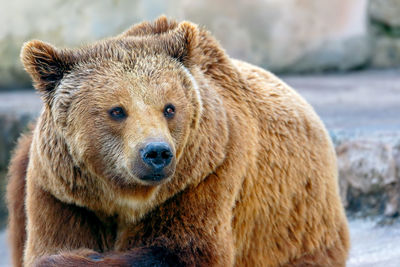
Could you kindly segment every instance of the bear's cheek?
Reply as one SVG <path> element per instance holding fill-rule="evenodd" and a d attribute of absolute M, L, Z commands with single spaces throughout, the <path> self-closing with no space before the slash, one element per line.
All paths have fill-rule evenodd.
<path fill-rule="evenodd" d="M 85 167 L 89 169 L 89 171 L 101 177 L 107 177 L 107 178 L 119 176 L 124 172 L 125 159 L 123 151 L 123 145 L 120 138 L 111 133 L 104 128 L 98 129 L 101 127 L 93 127 L 91 132 L 82 136 L 81 141 L 81 152 L 79 156 Z"/>
<path fill-rule="evenodd" d="M 190 113 L 185 110 L 185 112 L 183 112 L 177 113 L 173 120 L 172 120 L 168 122 L 168 126 L 170 134 L 176 153 L 177 158 L 179 158 L 179 156 L 185 145 L 187 141 L 187 139 L 190 133 Z"/>

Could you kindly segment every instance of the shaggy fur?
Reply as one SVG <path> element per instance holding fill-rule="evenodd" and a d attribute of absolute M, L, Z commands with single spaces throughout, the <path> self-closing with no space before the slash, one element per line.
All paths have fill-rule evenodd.
<path fill-rule="evenodd" d="M 10 237 L 14 266 L 304 266 L 344 266 L 349 248 L 347 223 L 338 194 L 336 159 L 332 144 L 322 123 L 313 110 L 298 94 L 269 72 L 243 62 L 230 59 L 210 33 L 189 22 L 177 23 L 162 17 L 153 22 L 138 24 L 120 35 L 79 49 L 60 50 L 40 41 L 31 41 L 23 46 L 21 58 L 44 102 L 44 108 L 31 135 L 21 138 L 11 163 L 8 196 L 10 215 Z M 149 184 L 138 179 L 132 164 L 138 158 L 137 146 L 149 138 L 161 138 L 172 144 L 176 162 L 175 174 L 159 184 Z M 111 120 L 106 111 L 115 106 L 123 106 L 129 116 L 123 121 Z M 163 107 L 169 103 L 176 105 L 176 116 L 172 119 L 163 118 Z"/>

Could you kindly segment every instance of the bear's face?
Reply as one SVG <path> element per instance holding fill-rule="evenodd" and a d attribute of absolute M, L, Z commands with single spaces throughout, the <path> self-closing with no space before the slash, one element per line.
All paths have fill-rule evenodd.
<path fill-rule="evenodd" d="M 84 170 L 114 185 L 125 189 L 139 185 L 159 185 L 172 177 L 188 137 L 201 110 L 201 98 L 195 81 L 182 60 L 182 53 L 187 55 L 188 41 L 178 42 L 187 35 L 177 30 L 169 35 L 149 41 L 149 38 L 121 38 L 107 40 L 79 50 L 58 50 L 52 46 L 39 41 L 32 41 L 23 48 L 22 57 L 25 67 L 32 77 L 45 102 L 45 110 L 50 113 L 58 135 L 62 135 L 75 164 Z"/>
<path fill-rule="evenodd" d="M 128 63 L 109 60 L 84 64 L 66 76 L 60 83 L 55 94 L 55 99 L 52 110 L 57 122 L 64 131 L 64 135 L 70 147 L 73 157 L 83 165 L 89 167 L 91 172 L 108 179 L 125 187 L 134 183 L 149 184 L 157 184 L 166 180 L 173 175 L 176 163 L 187 137 L 194 108 L 191 101 L 189 92 L 196 90 L 195 85 L 190 78 L 189 74 L 182 65 L 170 58 L 163 56 L 154 56 L 141 58 L 139 51 L 135 58 L 135 62 L 147 62 L 143 64 Z M 65 97 L 69 97 L 67 106 Z"/>

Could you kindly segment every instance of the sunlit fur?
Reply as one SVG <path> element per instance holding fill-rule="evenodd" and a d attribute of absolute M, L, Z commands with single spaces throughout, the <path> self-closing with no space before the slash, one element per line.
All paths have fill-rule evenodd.
<path fill-rule="evenodd" d="M 347 223 L 338 194 L 336 160 L 332 144 L 322 123 L 313 110 L 296 92 L 269 72 L 243 62 L 230 59 L 210 33 L 189 22 L 177 23 L 162 17 L 153 22 L 135 25 L 121 35 L 78 49 L 58 49 L 40 41 L 30 41 L 23 46 L 21 58 L 44 102 L 44 107 L 33 132 L 20 140 L 10 167 L 8 191 L 10 218 L 10 238 L 15 266 L 38 264 L 44 266 L 124 266 L 131 264 L 177 264 L 195 266 L 345 266 L 349 245 Z M 176 161 L 176 169 L 173 175 L 159 184 L 147 184 L 136 177 L 133 163 L 138 157 L 138 146 L 150 138 L 163 139 L 171 145 Z M 126 110 L 127 117 L 122 121 L 111 120 L 107 110 L 120 105 Z M 170 120 L 163 117 L 163 108 L 170 103 L 176 107 L 175 117 Z"/>

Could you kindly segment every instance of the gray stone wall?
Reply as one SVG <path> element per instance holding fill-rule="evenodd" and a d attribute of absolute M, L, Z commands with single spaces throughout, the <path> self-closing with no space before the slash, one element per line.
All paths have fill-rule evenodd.
<path fill-rule="evenodd" d="M 231 56 L 245 60 L 277 72 L 297 72 L 347 70 L 368 67 L 389 67 L 399 65 L 400 59 L 399 22 L 400 12 L 400 0 L 339 0 L 331 1 L 309 0 L 300 1 L 292 0 L 216 0 L 193 1 L 189 0 L 106 0 L 102 1 L 88 0 L 63 1 L 59 0 L 15 0 L 11 1 L 1 0 L 0 15 L 0 59 L 0 88 L 6 89 L 20 87 L 26 87 L 30 85 L 29 79 L 22 69 L 18 56 L 23 42 L 32 39 L 41 39 L 59 46 L 77 46 L 119 33 L 134 23 L 144 20 L 151 20 L 162 14 L 179 19 L 188 19 L 205 26 L 213 32 Z"/>
<path fill-rule="evenodd" d="M 371 56 L 371 60 L 370 65 L 378 67 L 389 67 L 398 66 L 400 61 L 400 0 L 370 0 L 368 8 L 369 20 L 369 34 L 371 37 L 371 48 L 373 52 Z"/>

